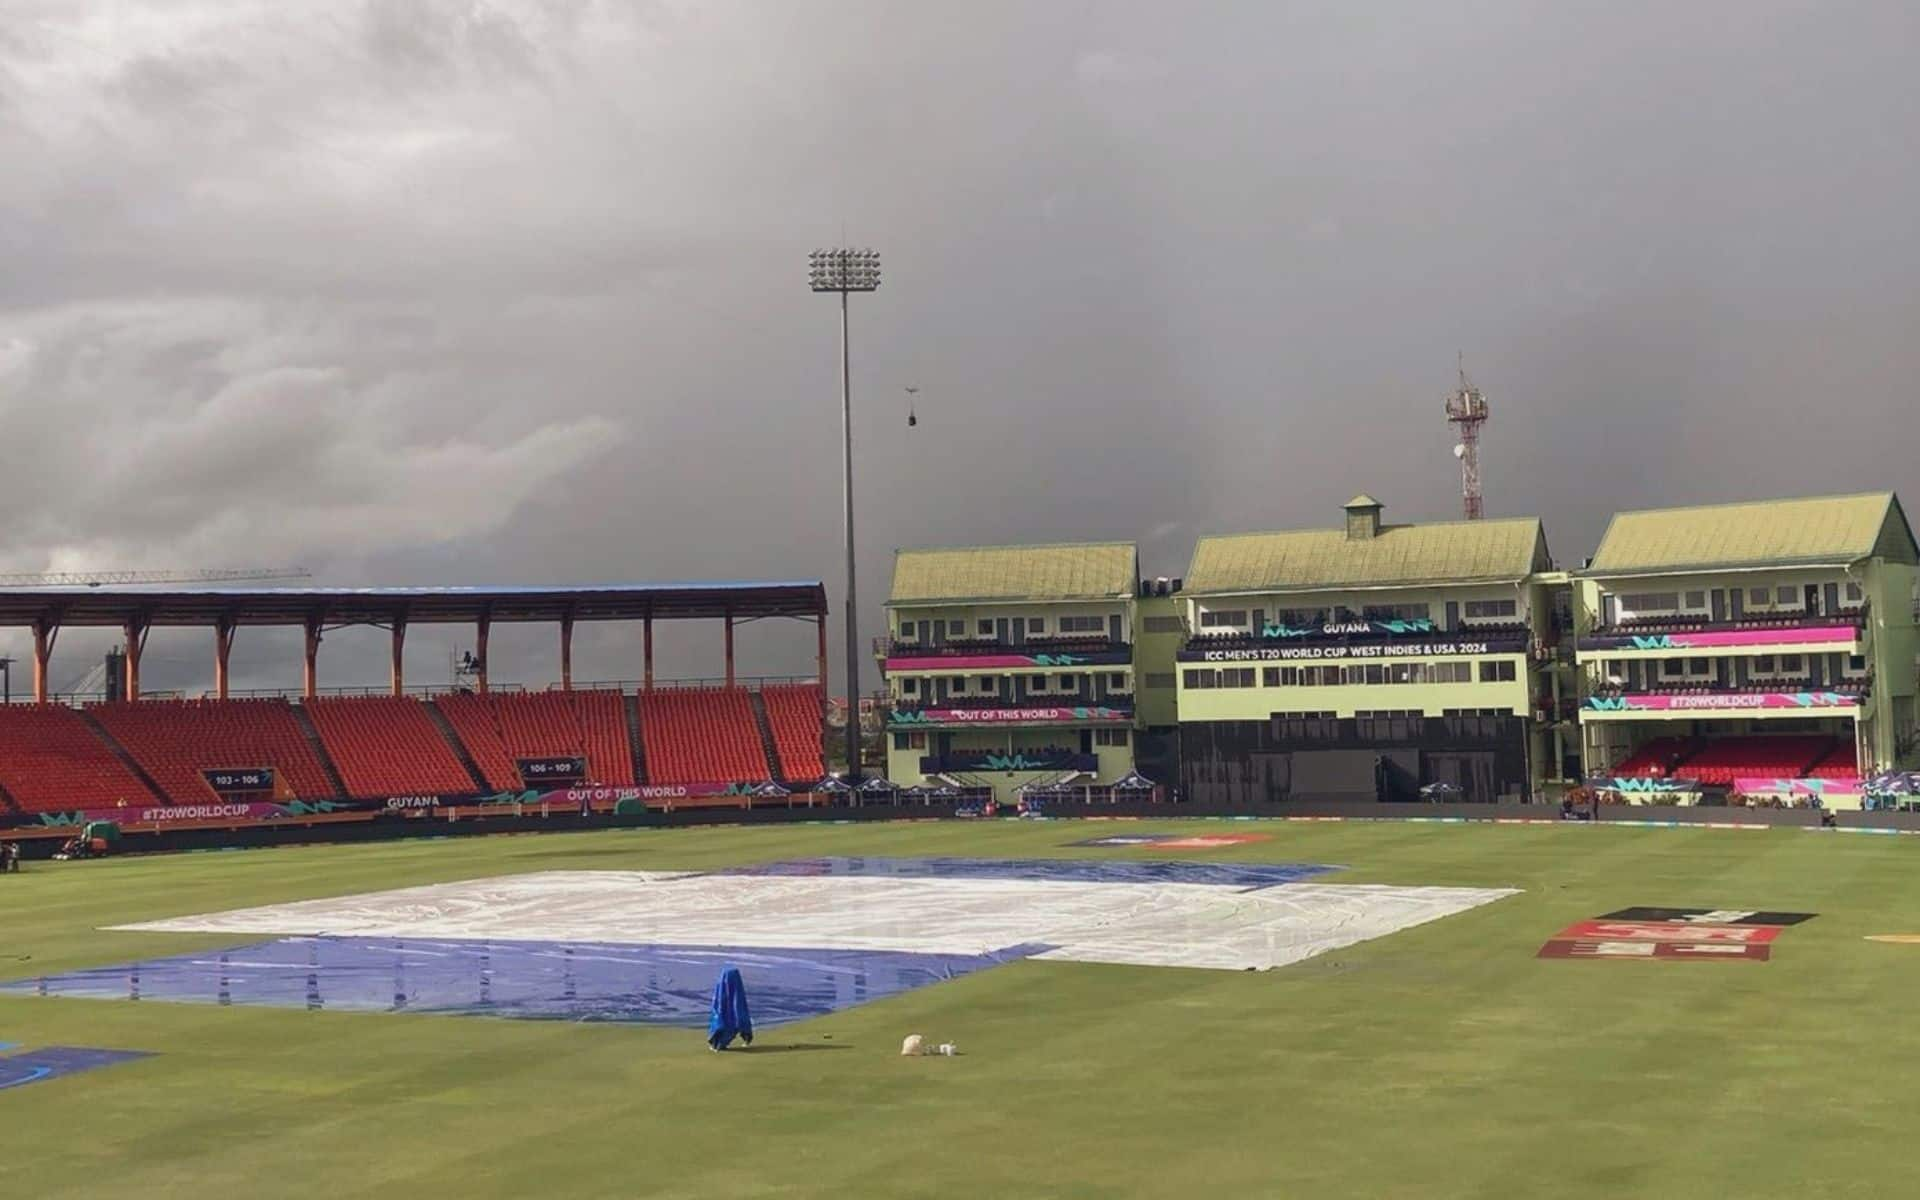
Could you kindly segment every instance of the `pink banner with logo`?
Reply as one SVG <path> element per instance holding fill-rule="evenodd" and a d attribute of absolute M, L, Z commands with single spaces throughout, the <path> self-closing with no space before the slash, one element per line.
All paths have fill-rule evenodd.
<path fill-rule="evenodd" d="M 1859 707 L 1860 697 L 1855 694 L 1831 691 L 1804 691 L 1796 692 L 1706 693 L 1684 694 L 1631 694 L 1616 696 L 1587 697 L 1582 707 L 1589 712 L 1652 711 L 1742 711 L 1784 709 L 1808 710 Z"/>
<path fill-rule="evenodd" d="M 893 712 L 891 723 L 898 725 L 932 724 L 1089 723 L 1118 723 L 1131 721 L 1131 712 L 1106 706 L 980 708 L 976 709 L 935 708 Z"/>
<path fill-rule="evenodd" d="M 1820 778 L 1737 777 L 1733 784 L 1735 790 L 1744 794 L 1760 794 L 1838 796 L 1859 796 L 1862 792 L 1861 781 L 1857 778 L 1830 779 Z"/>

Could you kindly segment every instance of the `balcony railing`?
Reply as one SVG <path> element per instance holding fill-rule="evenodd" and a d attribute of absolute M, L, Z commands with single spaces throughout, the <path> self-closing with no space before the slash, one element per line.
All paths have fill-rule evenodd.
<path fill-rule="evenodd" d="M 1830 613 L 1801 612 L 1782 614 L 1754 615 L 1716 621 L 1696 616 L 1680 614 L 1639 617 L 1617 620 L 1610 625 L 1597 625 L 1587 632 L 1589 637 L 1670 633 L 1704 633 L 1848 626 L 1858 629 L 1865 626 L 1867 611 L 1864 607 L 1842 608 Z"/>
<path fill-rule="evenodd" d="M 1524 623 L 1476 624 L 1444 629 L 1431 622 L 1375 621 L 1352 621 L 1301 627 L 1270 625 L 1258 632 L 1240 631 L 1195 634 L 1187 639 L 1182 648 L 1183 652 L 1222 650 L 1258 650 L 1293 645 L 1370 645 L 1430 642 L 1485 642 L 1524 650 L 1531 638 L 1531 629 Z"/>
<path fill-rule="evenodd" d="M 954 639 L 938 645 L 919 641 L 904 641 L 884 636 L 873 638 L 873 651 L 876 657 L 955 658 L 1012 655 L 1018 656 L 1059 655 L 1131 654 L 1130 643 L 1101 638 L 1046 637 L 1040 634 L 1018 643 L 989 639 Z"/>
<path fill-rule="evenodd" d="M 1093 754 L 1083 754 L 1062 748 L 1002 751 L 953 751 L 943 755 L 927 755 L 920 758 L 919 769 L 923 775 L 978 772 L 1047 771 L 1098 771 L 1098 758 Z"/>

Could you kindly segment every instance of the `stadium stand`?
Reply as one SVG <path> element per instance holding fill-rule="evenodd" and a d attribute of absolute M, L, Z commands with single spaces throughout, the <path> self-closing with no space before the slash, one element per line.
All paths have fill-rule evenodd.
<path fill-rule="evenodd" d="M 1856 779 L 1860 776 L 1855 749 L 1852 745 L 1842 741 L 1812 765 L 1808 772 L 1809 776 L 1828 779 Z"/>
<path fill-rule="evenodd" d="M 25 813 L 44 812 L 80 807 L 113 808 L 123 802 L 130 805 L 154 803 L 153 793 L 92 730 L 77 711 L 63 704 L 0 704 L 0 783 Z"/>
<path fill-rule="evenodd" d="M 747 692 L 740 689 L 675 689 L 644 692 L 640 695 L 641 728 L 651 784 L 710 782 L 755 782 L 769 779 L 771 774 Z"/>
<path fill-rule="evenodd" d="M 524 787 L 517 766 L 518 759 L 586 754 L 591 782 L 613 786 L 631 786 L 637 783 L 620 694 L 612 691 L 552 692 L 528 693 L 452 694 L 437 698 L 439 708 L 491 786 L 502 791 Z"/>
<path fill-rule="evenodd" d="M 789 781 L 814 781 L 826 774 L 821 752 L 823 723 L 823 690 L 818 684 L 766 685 L 761 691 L 782 773 Z"/>
<path fill-rule="evenodd" d="M 1613 774 L 1623 777 L 1666 777 L 1673 775 L 1675 764 L 1682 760 L 1694 747 L 1693 739 L 1679 737 L 1660 737 L 1645 743 L 1630 756 L 1615 766 Z"/>
<path fill-rule="evenodd" d="M 1711 785 L 1731 785 L 1739 777 L 1799 777 L 1832 746 L 1832 738 L 1812 735 L 1713 738 L 1700 741 L 1698 749 L 1686 757 L 1675 770 L 1675 774 Z"/>
<path fill-rule="evenodd" d="M 212 794 L 201 773 L 209 769 L 271 767 L 298 799 L 339 799 L 317 754 L 297 722 L 287 701 L 276 699 L 239 699 L 226 701 L 152 700 L 92 705 L 86 711 L 146 770 L 170 801 L 180 803 L 203 801 Z"/>
<path fill-rule="evenodd" d="M 472 779 L 419 700 L 404 697 L 368 696 L 364 697 L 324 697 L 305 702 L 304 707 L 340 772 L 350 797 L 367 798 L 425 794 L 458 795 L 473 791 Z"/>

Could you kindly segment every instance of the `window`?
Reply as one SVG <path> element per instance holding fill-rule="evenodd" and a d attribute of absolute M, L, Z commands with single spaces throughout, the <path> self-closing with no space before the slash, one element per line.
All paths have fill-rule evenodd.
<path fill-rule="evenodd" d="M 950 691 L 956 693 L 965 692 L 965 676 L 954 676 L 947 680 L 948 686 Z"/>
<path fill-rule="evenodd" d="M 1421 736 L 1423 729 L 1423 715 L 1416 710 L 1388 710 L 1384 711 L 1357 711 L 1355 715 L 1355 729 L 1358 736 L 1373 741 L 1402 741 Z"/>
<path fill-rule="evenodd" d="M 1184 624 L 1178 616 L 1148 616 L 1143 619 L 1143 632 L 1151 634 L 1176 634 L 1184 631 Z"/>
<path fill-rule="evenodd" d="M 1144 686 L 1150 689 L 1162 689 L 1173 688 L 1176 684 L 1176 678 L 1174 674 L 1170 673 L 1147 673 L 1144 677 Z"/>
<path fill-rule="evenodd" d="M 1386 682 L 1390 684 L 1405 684 L 1422 682 L 1424 677 L 1423 665 L 1412 663 L 1392 663 L 1387 665 Z"/>
<path fill-rule="evenodd" d="M 1701 678 L 1710 675 L 1711 665 L 1709 659 L 1699 658 L 1687 659 L 1687 674 L 1692 677 Z"/>
<path fill-rule="evenodd" d="M 1672 612 L 1678 608 L 1679 593 L 1644 593 L 1623 595 L 1620 599 L 1621 606 L 1630 612 Z"/>
<path fill-rule="evenodd" d="M 1866 671 L 1866 661 L 1863 655 L 1850 655 L 1846 660 L 1845 673 L 1853 675 L 1863 675 Z"/>
<path fill-rule="evenodd" d="M 910 748 L 910 741 L 911 733 L 904 731 L 894 732 L 893 739 L 893 747 L 897 750 L 906 750 Z"/>
<path fill-rule="evenodd" d="M 1479 663 L 1479 678 L 1481 682 L 1499 682 L 1512 681 L 1516 679 L 1515 665 L 1512 661 L 1503 660 L 1499 661 L 1483 661 Z"/>
<path fill-rule="evenodd" d="M 1771 594 L 1768 588 L 1750 588 L 1748 592 L 1748 602 L 1750 606 L 1761 607 L 1770 607 Z"/>
<path fill-rule="evenodd" d="M 978 687 L 980 691 L 987 693 L 996 693 L 998 690 L 998 685 L 996 679 L 990 676 L 983 676 L 978 678 Z"/>
<path fill-rule="evenodd" d="M 928 744 L 927 735 L 924 731 L 916 731 L 909 734 L 909 748 L 916 749 L 926 749 Z"/>
<path fill-rule="evenodd" d="M 1274 687 L 1281 686 L 1281 667 L 1264 667 L 1262 671 L 1262 687 Z"/>
<path fill-rule="evenodd" d="M 1069 692 L 1076 690 L 1078 685 L 1075 677 L 1070 675 L 1062 675 L 1058 677 L 1057 686 L 1058 690 Z"/>
<path fill-rule="evenodd" d="M 989 619 L 981 619 L 977 621 L 977 631 L 979 636 L 986 637 L 990 637 L 994 634 L 995 626 L 993 620 Z"/>
<path fill-rule="evenodd" d="M 1046 626 L 1045 617 L 1032 617 L 1027 620 L 1028 633 L 1033 634 L 1041 634 L 1045 632 Z"/>
<path fill-rule="evenodd" d="M 1463 662 L 1443 662 L 1432 664 L 1429 669 L 1429 677 L 1435 683 L 1472 682 L 1472 663 Z"/>
<path fill-rule="evenodd" d="M 1245 627 L 1248 622 L 1247 610 L 1214 610 L 1202 612 L 1201 617 L 1202 628 Z"/>
<path fill-rule="evenodd" d="M 1780 669 L 1783 674 L 1799 673 L 1805 669 L 1802 655 L 1783 655 L 1780 659 Z"/>
<path fill-rule="evenodd" d="M 1107 683 L 1110 690 L 1125 690 L 1127 685 L 1125 673 L 1116 672 L 1108 674 Z"/>
<path fill-rule="evenodd" d="M 1776 658 L 1771 655 L 1761 655 L 1754 658 L 1752 665 L 1752 672 L 1763 674 L 1773 674 L 1776 669 Z"/>
<path fill-rule="evenodd" d="M 1129 732 L 1126 728 L 1119 729 L 1098 729 L 1094 731 L 1094 741 L 1096 745 L 1125 747 L 1129 741 Z"/>
<path fill-rule="evenodd" d="M 1777 604 L 1781 606 L 1799 606 L 1799 593 L 1795 587 L 1783 585 L 1777 588 L 1775 594 Z"/>
<path fill-rule="evenodd" d="M 913 621 L 902 621 L 899 627 L 899 637 L 903 640 L 918 640 L 917 623 Z"/>
<path fill-rule="evenodd" d="M 1430 606 L 1426 604 L 1400 604 L 1396 605 L 1368 605 L 1363 607 L 1362 616 L 1369 620 L 1422 620 L 1429 619 L 1431 614 Z"/>
<path fill-rule="evenodd" d="M 1685 595 L 1684 605 L 1687 609 L 1699 611 L 1707 609 L 1707 594 L 1705 590 L 1688 591 Z"/>
<path fill-rule="evenodd" d="M 1209 689 L 1214 687 L 1214 680 L 1215 672 L 1210 669 L 1188 669 L 1183 672 L 1184 686 L 1190 689 Z"/>
<path fill-rule="evenodd" d="M 900 688 L 903 695 L 914 696 L 918 694 L 919 688 L 919 682 L 917 678 L 910 677 L 901 679 Z"/>
<path fill-rule="evenodd" d="M 1467 619 L 1474 620 L 1504 618 L 1511 618 L 1517 615 L 1517 601 L 1513 599 L 1501 599 L 1499 600 L 1470 600 L 1465 603 L 1464 610 Z"/>
<path fill-rule="evenodd" d="M 1385 682 L 1385 667 L 1379 664 L 1368 664 L 1363 667 L 1355 669 L 1364 673 L 1359 682 L 1370 685 L 1379 685 Z"/>
<path fill-rule="evenodd" d="M 1057 623 L 1060 633 L 1092 633 L 1097 634 L 1103 631 L 1106 625 L 1105 619 L 1097 615 L 1089 616 L 1062 616 Z"/>
<path fill-rule="evenodd" d="M 1240 688 L 1253 687 L 1255 679 L 1255 668 L 1223 668 L 1218 671 L 1217 686 L 1221 688 Z"/>
<path fill-rule="evenodd" d="M 1273 738 L 1283 741 L 1337 740 L 1339 733 L 1339 722 L 1332 712 L 1300 712 L 1296 713 L 1275 713 L 1273 719 Z"/>
<path fill-rule="evenodd" d="M 1847 604 L 1860 604 L 1864 599 L 1863 587 L 1858 582 L 1847 582 L 1844 586 L 1844 593 Z"/>

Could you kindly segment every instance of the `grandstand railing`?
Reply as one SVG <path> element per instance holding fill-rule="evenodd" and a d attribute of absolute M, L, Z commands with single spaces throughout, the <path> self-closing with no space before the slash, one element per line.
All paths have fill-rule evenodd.
<path fill-rule="evenodd" d="M 1654 616 L 1617 620 L 1609 625 L 1596 622 L 1586 633 L 1590 636 L 1633 634 L 1743 631 L 1807 628 L 1850 625 L 1857 629 L 1866 627 L 1868 610 L 1864 607 L 1842 609 L 1829 613 L 1796 613 L 1748 616 L 1717 621 L 1686 615 Z"/>
<path fill-rule="evenodd" d="M 877 657 L 916 657 L 959 658 L 1001 655 L 1132 653 L 1133 643 L 1105 638 L 1029 636 L 1023 643 L 993 639 L 952 639 L 937 645 L 926 641 L 904 641 L 882 635 L 873 639 L 873 650 Z"/>
<path fill-rule="evenodd" d="M 1495 625 L 1464 625 L 1449 629 L 1434 626 L 1426 629 L 1395 630 L 1376 628 L 1366 630 L 1337 628 L 1332 625 L 1284 634 L 1265 634 L 1242 631 L 1193 634 L 1183 641 L 1181 654 L 1222 650 L 1257 650 L 1291 646 L 1364 646 L 1435 642 L 1485 642 L 1500 649 L 1525 650 L 1532 640 L 1531 628 L 1523 623 L 1503 623 Z"/>

